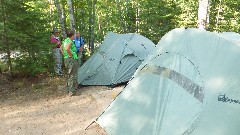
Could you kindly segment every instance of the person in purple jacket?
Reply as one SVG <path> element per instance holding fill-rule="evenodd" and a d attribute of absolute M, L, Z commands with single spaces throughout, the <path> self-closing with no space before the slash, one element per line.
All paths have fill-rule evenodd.
<path fill-rule="evenodd" d="M 62 53 L 61 42 L 59 38 L 59 32 L 57 28 L 53 28 L 52 33 L 51 31 L 52 35 L 50 39 L 50 42 L 52 46 L 52 52 L 55 63 L 54 69 L 56 74 L 61 75 L 62 75 Z"/>

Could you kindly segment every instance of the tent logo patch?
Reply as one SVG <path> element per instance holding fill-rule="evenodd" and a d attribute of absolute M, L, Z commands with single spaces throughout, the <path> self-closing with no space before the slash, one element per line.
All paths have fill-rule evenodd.
<path fill-rule="evenodd" d="M 240 104 L 240 100 L 238 100 L 232 99 L 226 96 L 226 94 L 221 94 L 220 92 L 220 95 L 218 97 L 218 101 L 221 102 L 225 102 L 229 103 Z"/>

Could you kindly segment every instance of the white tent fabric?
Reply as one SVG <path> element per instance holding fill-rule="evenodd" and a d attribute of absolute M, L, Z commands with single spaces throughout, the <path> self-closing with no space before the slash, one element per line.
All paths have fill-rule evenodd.
<path fill-rule="evenodd" d="M 235 41 L 231 40 L 232 36 L 223 38 L 222 35 L 195 29 L 189 29 L 180 28 L 173 30 L 164 36 L 159 43 L 156 50 L 152 53 L 146 59 L 141 65 L 130 82 L 96 121 L 99 125 L 103 127 L 109 135 L 240 135 L 240 89 L 240 48 Z"/>
<path fill-rule="evenodd" d="M 140 35 L 136 34 L 117 34 L 110 32 L 106 37 L 104 41 L 100 47 L 99 51 L 98 51 L 84 63 L 84 65 L 79 68 L 78 79 L 78 83 L 84 85 L 114 85 L 129 81 L 139 66 L 142 62 L 148 55 L 151 52 L 155 49 L 154 43 L 148 39 Z"/>
<path fill-rule="evenodd" d="M 219 33 L 220 37 L 221 35 L 222 37 L 228 39 L 226 40 L 230 40 L 238 44 L 240 44 L 240 34 L 233 32 L 222 32 L 224 33 Z"/>

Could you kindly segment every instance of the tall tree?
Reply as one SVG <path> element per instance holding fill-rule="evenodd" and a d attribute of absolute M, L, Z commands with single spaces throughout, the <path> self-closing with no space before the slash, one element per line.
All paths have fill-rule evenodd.
<path fill-rule="evenodd" d="M 136 20 L 135 18 L 136 22 L 136 32 L 139 33 L 139 22 L 140 24 L 139 20 L 140 22 L 139 13 L 140 13 L 139 8 L 139 4 L 137 0 L 136 1 Z"/>
<path fill-rule="evenodd" d="M 220 19 L 220 14 L 222 9 L 221 5 L 222 7 L 222 0 L 220 0 L 219 4 L 217 10 L 218 8 L 216 19 L 216 28 L 218 28 L 219 21 Z"/>
<path fill-rule="evenodd" d="M 97 0 L 93 0 L 93 6 L 92 4 L 93 8 L 93 12 L 92 15 L 93 17 L 92 22 L 92 26 L 91 37 L 92 35 L 91 42 L 91 52 L 94 53 L 95 46 L 94 41 L 95 43 L 95 25 L 96 21 L 95 23 L 96 17 L 96 6 Z"/>
<path fill-rule="evenodd" d="M 66 38 L 67 37 L 66 32 L 66 28 L 65 19 L 64 21 L 62 10 L 60 5 L 59 0 L 54 0 L 54 3 L 56 7 L 58 15 L 58 17 L 60 25 L 63 38 Z M 63 4 L 62 6 L 64 6 Z"/>
<path fill-rule="evenodd" d="M 119 0 L 116 0 L 116 7 L 118 8 L 118 12 L 119 20 L 121 24 L 122 28 L 122 33 L 126 33 L 126 29 L 125 22 L 123 18 L 122 11 L 121 7 L 120 2 Z"/>
<path fill-rule="evenodd" d="M 75 26 L 76 26 L 75 23 L 74 11 L 73 7 L 72 0 L 67 0 L 68 8 L 69 18 L 70 24 L 70 28 L 71 30 L 75 30 L 76 29 Z"/>
<path fill-rule="evenodd" d="M 10 70 L 11 76 L 13 73 L 13 69 L 11 57 L 11 53 L 9 41 L 7 27 L 8 19 L 7 21 L 8 16 L 7 14 L 8 12 L 6 10 L 7 3 L 6 2 L 8 1 L 1 0 L 0 3 L 1 1 L 2 17 L 3 26 L 2 39 L 2 43 L 4 47 L 5 45 L 7 54 L 8 62 L 8 66 Z"/>
<path fill-rule="evenodd" d="M 64 21 L 64 25 L 66 29 L 66 14 L 65 5 L 65 1 L 63 0 L 61 0 L 61 6 L 62 4 L 61 8 L 62 14 L 62 20 Z"/>
<path fill-rule="evenodd" d="M 95 33 L 95 26 L 96 10 L 96 4 L 97 0 L 90 0 L 88 1 L 89 7 L 89 34 L 88 38 L 89 36 L 88 42 L 89 40 L 89 48 L 91 49 L 91 53 L 94 53 L 94 49 Z"/>
<path fill-rule="evenodd" d="M 207 26 L 209 22 L 208 23 L 209 18 L 208 20 L 209 16 L 208 8 L 209 6 L 209 0 L 199 0 L 199 4 L 198 15 L 197 27 L 202 30 L 206 30 Z"/>

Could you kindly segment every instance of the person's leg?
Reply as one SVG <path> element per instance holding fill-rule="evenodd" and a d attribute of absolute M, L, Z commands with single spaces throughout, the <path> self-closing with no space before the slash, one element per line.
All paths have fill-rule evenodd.
<path fill-rule="evenodd" d="M 66 60 L 65 58 L 65 63 L 67 70 L 67 76 L 66 74 L 67 78 L 67 84 L 66 89 L 69 93 L 70 95 L 71 93 L 70 97 L 76 90 L 75 86 L 76 82 L 76 73 L 77 69 L 76 71 L 77 64 L 77 60 L 75 60 L 71 58 L 67 58 Z"/>
<path fill-rule="evenodd" d="M 62 60 L 63 56 L 63 55 L 60 49 L 59 50 L 59 71 L 61 75 L 63 73 L 62 68 L 63 58 Z"/>
<path fill-rule="evenodd" d="M 76 90 L 78 86 L 77 78 L 78 76 L 78 68 L 79 70 L 78 60 L 73 60 L 73 71 L 72 73 L 74 80 L 73 79 L 74 83 L 73 84 L 75 85 L 73 85 Z"/>
<path fill-rule="evenodd" d="M 56 59 L 57 73 L 60 75 L 62 72 L 62 55 L 60 49 L 61 48 L 56 48 Z"/>
<path fill-rule="evenodd" d="M 59 74 L 58 67 L 57 62 L 58 64 L 58 57 L 57 48 L 53 48 L 55 49 L 52 49 L 53 58 L 54 62 L 54 69 L 55 73 Z"/>

